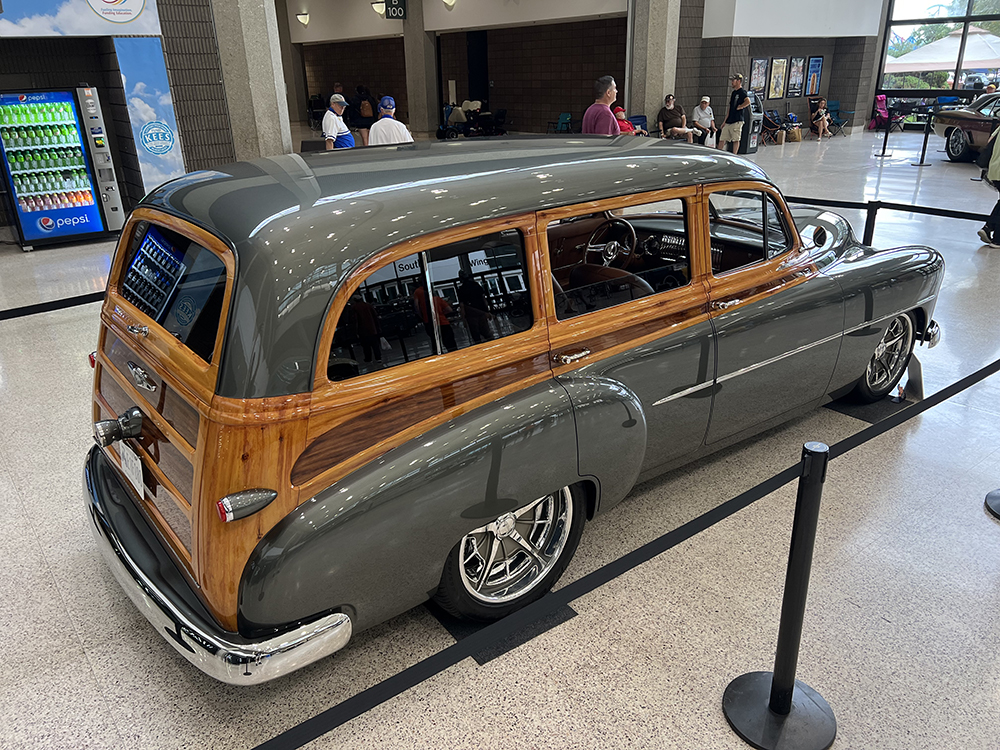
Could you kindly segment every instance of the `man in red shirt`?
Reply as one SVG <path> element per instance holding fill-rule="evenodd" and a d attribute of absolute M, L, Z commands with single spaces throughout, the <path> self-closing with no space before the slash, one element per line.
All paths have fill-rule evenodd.
<path fill-rule="evenodd" d="M 595 101 L 585 112 L 582 124 L 582 133 L 609 135 L 613 136 L 620 135 L 620 130 L 617 119 L 610 109 L 610 105 L 616 100 L 617 94 L 616 84 L 612 76 L 603 76 L 595 81 L 594 87 Z"/>

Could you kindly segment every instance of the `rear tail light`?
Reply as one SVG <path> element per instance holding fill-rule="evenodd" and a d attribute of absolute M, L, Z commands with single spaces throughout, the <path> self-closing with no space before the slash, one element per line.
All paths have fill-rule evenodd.
<path fill-rule="evenodd" d="M 271 489 L 257 489 L 246 490 L 228 495 L 217 503 L 217 509 L 221 520 L 226 523 L 243 518 L 257 512 L 265 507 L 277 497 L 277 493 Z"/>
<path fill-rule="evenodd" d="M 92 369 L 96 368 L 97 356 L 97 352 L 93 350 L 88 356 L 89 362 Z"/>

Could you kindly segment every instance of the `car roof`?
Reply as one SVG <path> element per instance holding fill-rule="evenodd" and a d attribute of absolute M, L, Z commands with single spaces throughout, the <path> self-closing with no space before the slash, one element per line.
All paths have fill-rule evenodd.
<path fill-rule="evenodd" d="M 217 390 L 222 395 L 247 398 L 310 391 L 313 355 L 322 321 L 335 290 L 357 266 L 382 249 L 432 231 L 584 201 L 709 182 L 768 179 L 755 164 L 721 151 L 673 141 L 629 136 L 611 138 L 577 135 L 453 140 L 278 156 L 192 173 L 155 188 L 141 202 L 203 226 L 233 247 L 237 257 L 237 277 L 229 332 Z M 279 343 L 291 335 L 295 343 Z"/>

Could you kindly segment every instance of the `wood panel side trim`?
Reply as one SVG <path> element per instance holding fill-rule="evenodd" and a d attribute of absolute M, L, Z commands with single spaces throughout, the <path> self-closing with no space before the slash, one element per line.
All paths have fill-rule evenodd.
<path fill-rule="evenodd" d="M 487 402 L 496 398 L 496 393 L 515 386 L 524 387 L 541 377 L 547 377 L 550 370 L 547 350 L 530 358 L 510 363 L 489 371 L 393 399 L 382 406 L 368 410 L 334 425 L 307 446 L 292 468 L 291 479 L 293 485 L 303 485 L 347 460 L 376 446 L 383 452 L 390 449 L 390 439 L 418 425 L 425 431 L 447 420 L 456 408 L 480 401 Z M 402 441 L 398 439 L 391 442 L 394 446 Z"/>
<path fill-rule="evenodd" d="M 313 390 L 319 390 L 331 383 L 327 377 L 327 367 L 337 323 L 348 300 L 366 278 L 376 271 L 402 258 L 474 236 L 499 232 L 508 229 L 518 229 L 523 234 L 529 287 L 532 293 L 539 290 L 531 286 L 534 282 L 531 260 L 534 255 L 531 248 L 535 244 L 534 231 L 534 214 L 528 214 L 500 219 L 478 222 L 444 230 L 408 240 L 380 252 L 367 260 L 355 270 L 334 296 L 324 322 L 318 346 Z M 533 328 L 542 320 L 539 298 L 532 296 L 532 310 L 535 317 Z"/>

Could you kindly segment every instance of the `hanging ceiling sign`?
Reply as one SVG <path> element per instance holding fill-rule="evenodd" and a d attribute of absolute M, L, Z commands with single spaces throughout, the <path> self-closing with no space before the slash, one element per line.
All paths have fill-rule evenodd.
<path fill-rule="evenodd" d="M 406 11 L 406 0 L 385 0 L 385 8 L 386 6 L 385 17 L 388 19 L 394 19 L 398 20 L 407 18 Z"/>

